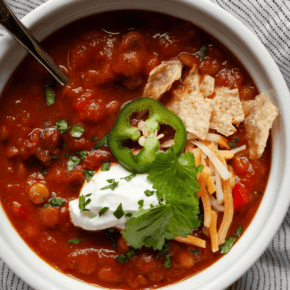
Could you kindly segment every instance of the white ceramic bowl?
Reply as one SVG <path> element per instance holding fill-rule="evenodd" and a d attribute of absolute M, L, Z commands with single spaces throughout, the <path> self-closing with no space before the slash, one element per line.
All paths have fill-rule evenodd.
<path fill-rule="evenodd" d="M 285 129 L 290 127 L 290 114 L 286 111 L 290 105 L 288 89 L 278 68 L 268 52 L 255 35 L 235 18 L 211 2 L 196 0 L 146 0 L 74 0 L 50 0 L 23 18 L 23 22 L 33 33 L 37 39 L 41 40 L 58 29 L 73 21 L 89 15 L 111 10 L 130 9 L 140 9 L 160 12 L 188 20 L 202 27 L 208 32 L 214 36 L 236 55 L 250 73 L 259 90 L 268 94 L 277 105 L 279 109 L 279 118 L 274 122 L 272 164 L 270 176 L 266 192 L 258 211 L 250 226 L 231 251 L 216 263 L 201 273 L 174 285 L 167 286 L 167 289 L 223 289 L 239 278 L 263 253 L 281 224 L 288 208 L 290 200 L 288 192 L 290 186 L 289 171 L 290 165 L 289 148 L 289 132 Z M 11 225 L 1 209 L 0 214 L 0 255 L 5 261 L 17 274 L 34 288 L 42 290 L 91 290 L 96 288 L 78 281 L 60 273 L 41 260 L 23 241 Z M 26 53 L 9 35 L 0 40 L 0 92 L 2 91 L 9 78 Z"/>

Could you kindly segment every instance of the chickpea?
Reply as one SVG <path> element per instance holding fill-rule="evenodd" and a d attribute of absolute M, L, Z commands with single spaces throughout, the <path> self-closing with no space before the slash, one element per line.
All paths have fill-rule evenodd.
<path fill-rule="evenodd" d="M 39 183 L 34 183 L 30 188 L 28 194 L 29 194 L 29 198 L 33 203 L 38 205 L 43 203 L 49 198 L 50 194 L 48 189 L 45 184 Z"/>
<path fill-rule="evenodd" d="M 47 227 L 52 228 L 59 224 L 59 208 L 51 206 L 49 206 L 45 208 L 41 208 L 40 213 L 40 218 L 42 222 L 43 225 Z"/>

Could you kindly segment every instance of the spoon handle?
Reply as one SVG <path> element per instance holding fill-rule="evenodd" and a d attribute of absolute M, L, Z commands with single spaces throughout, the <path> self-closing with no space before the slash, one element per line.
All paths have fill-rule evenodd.
<path fill-rule="evenodd" d="M 11 10 L 4 0 L 0 0 L 0 23 L 13 37 L 33 55 L 51 74 L 56 80 L 62 86 L 69 82 L 67 75 L 61 71 L 57 65 L 53 61 L 50 57 L 40 46 L 38 42 L 30 33 L 26 27 L 22 24 Z"/>

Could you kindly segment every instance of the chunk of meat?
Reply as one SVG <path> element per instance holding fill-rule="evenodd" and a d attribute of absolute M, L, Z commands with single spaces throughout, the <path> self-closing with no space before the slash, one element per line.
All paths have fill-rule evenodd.
<path fill-rule="evenodd" d="M 68 264 L 70 269 L 75 270 L 80 273 L 86 275 L 90 275 L 96 270 L 97 262 L 94 256 L 89 254 L 85 251 L 78 251 L 71 253 L 68 257 Z"/>
<path fill-rule="evenodd" d="M 156 67 L 150 72 L 148 80 L 143 93 L 143 97 L 148 97 L 156 99 L 159 99 L 162 95 L 164 93 L 170 89 L 173 83 L 181 78 L 181 74 L 183 65 L 181 61 L 177 59 L 172 60 L 168 61 L 162 63 Z"/>
<path fill-rule="evenodd" d="M 257 159 L 261 157 L 265 149 L 270 130 L 274 121 L 278 114 L 278 110 L 274 104 L 269 100 L 269 97 L 262 93 L 255 98 L 255 100 L 250 101 L 246 101 L 242 103 L 245 115 L 244 126 L 245 126 L 249 142 L 249 148 L 250 152 L 249 157 L 251 159 Z"/>

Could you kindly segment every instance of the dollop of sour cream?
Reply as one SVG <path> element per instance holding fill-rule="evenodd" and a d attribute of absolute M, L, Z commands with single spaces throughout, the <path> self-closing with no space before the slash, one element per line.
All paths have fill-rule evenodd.
<path fill-rule="evenodd" d="M 137 203 L 141 200 L 144 201 L 143 206 L 144 210 L 150 208 L 150 205 L 158 205 L 158 201 L 156 193 L 148 197 L 145 193 L 146 190 L 154 190 L 151 183 L 147 179 L 147 174 L 138 174 L 129 181 L 122 179 L 120 179 L 133 174 L 125 169 L 120 165 L 115 165 L 110 168 L 109 171 L 98 171 L 89 182 L 85 182 L 80 192 L 80 195 L 85 195 L 91 194 L 86 200 L 90 198 L 91 202 L 86 207 L 87 211 L 81 212 L 79 208 L 79 201 L 78 199 L 70 201 L 69 206 L 70 214 L 72 223 L 76 226 L 90 231 L 101 230 L 113 227 L 124 229 L 127 218 L 124 216 L 119 219 L 115 217 L 114 213 L 121 203 L 124 213 L 134 213 L 139 210 L 140 205 Z M 111 184 L 106 180 L 114 179 L 115 181 L 120 183 L 114 190 L 110 189 L 101 189 Z M 99 217 L 99 213 L 104 207 L 108 207 L 108 211 Z"/>

